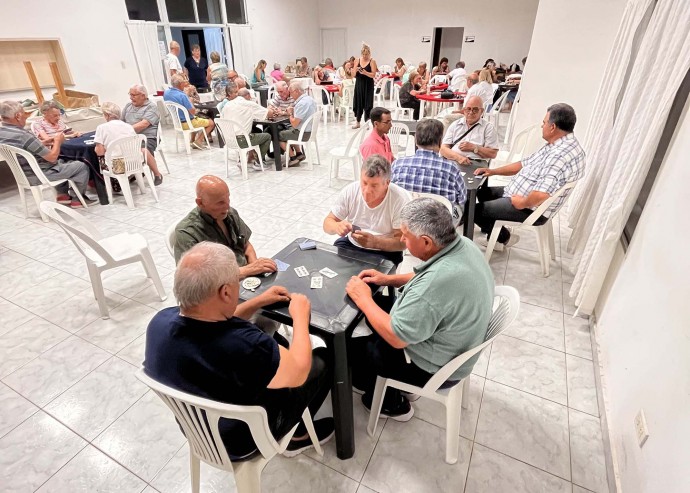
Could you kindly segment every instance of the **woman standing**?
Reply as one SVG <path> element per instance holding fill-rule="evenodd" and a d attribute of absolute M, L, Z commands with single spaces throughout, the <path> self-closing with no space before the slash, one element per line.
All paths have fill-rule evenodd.
<path fill-rule="evenodd" d="M 184 68 L 185 73 L 187 76 L 190 83 L 198 89 L 208 88 L 209 86 L 206 76 L 207 76 L 208 63 L 206 59 L 201 57 L 200 46 L 198 45 L 192 45 L 192 55 L 185 61 Z"/>
<path fill-rule="evenodd" d="M 375 60 L 371 58 L 371 53 L 370 48 L 367 44 L 363 43 L 361 51 L 361 57 L 355 60 L 353 68 L 355 74 L 355 87 L 353 101 L 353 110 L 355 114 L 356 122 L 352 128 L 356 129 L 360 127 L 360 121 L 363 114 L 365 121 L 369 119 L 370 112 L 373 107 L 374 93 L 374 78 L 377 72 L 377 65 Z"/>
<path fill-rule="evenodd" d="M 210 55 L 210 58 L 212 63 L 207 70 L 207 81 L 209 81 L 216 101 L 222 101 L 225 96 L 225 88 L 228 82 L 228 66 L 220 61 L 220 54 L 214 50 Z"/>
<path fill-rule="evenodd" d="M 267 65 L 266 61 L 262 59 L 258 63 L 254 70 L 251 80 L 251 84 L 266 84 L 265 73 L 265 69 Z"/>

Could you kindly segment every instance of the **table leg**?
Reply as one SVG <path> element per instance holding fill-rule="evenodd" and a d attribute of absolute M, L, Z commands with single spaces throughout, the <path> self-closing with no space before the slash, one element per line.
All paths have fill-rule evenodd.
<path fill-rule="evenodd" d="M 463 229 L 463 235 L 471 240 L 473 239 L 474 229 L 474 216 L 476 201 L 477 189 L 475 188 L 468 190 L 468 196 L 465 205 Z"/>
<path fill-rule="evenodd" d="M 270 128 L 272 136 L 273 146 L 274 151 L 275 167 L 276 171 L 282 171 L 282 155 L 280 146 L 280 142 L 278 128 L 278 124 L 271 124 Z"/>
<path fill-rule="evenodd" d="M 334 368 L 334 380 L 331 392 L 333 413 L 335 424 L 335 432 L 337 455 L 339 459 L 344 460 L 353 457 L 355 449 L 354 436 L 354 427 L 353 404 L 351 376 L 347 358 L 347 340 L 346 331 L 335 333 L 333 340 Z"/>
<path fill-rule="evenodd" d="M 420 120 L 424 118 L 425 108 L 425 101 L 422 99 L 420 99 L 420 105 L 419 118 Z"/>

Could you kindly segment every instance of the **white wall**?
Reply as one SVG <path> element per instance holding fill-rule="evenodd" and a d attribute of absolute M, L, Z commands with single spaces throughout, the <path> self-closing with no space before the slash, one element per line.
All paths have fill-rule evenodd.
<path fill-rule="evenodd" d="M 690 478 L 687 473 L 687 466 L 690 461 L 690 321 L 690 282 L 690 258 L 674 246 L 686 244 L 690 239 L 690 219 L 683 212 L 686 208 L 687 185 L 690 181 L 690 169 L 687 165 L 687 157 L 690 152 L 690 104 L 686 104 L 682 117 L 621 267 L 616 274 L 602 310 L 597 311 L 602 360 L 606 382 L 611 435 L 617 458 L 622 489 L 625 493 L 648 492 L 680 493 L 690 491 Z M 635 416 L 640 409 L 644 409 L 651 437 L 642 448 L 638 447 L 633 424 Z"/>
<path fill-rule="evenodd" d="M 565 102 L 574 107 L 578 118 L 575 133 L 582 139 L 592 113 L 594 101 L 624 8 L 627 0 L 548 0 L 539 3 L 528 59 L 523 79 L 520 102 L 515 122 L 515 134 L 530 125 L 541 123 L 547 107 L 555 102 Z"/>
<path fill-rule="evenodd" d="M 479 69 L 487 58 L 493 58 L 498 62 L 510 63 L 517 62 L 527 55 L 539 0 L 485 0 L 481 2 L 466 0 L 427 0 L 423 2 L 402 2 L 398 0 L 320 0 L 319 5 L 319 18 L 321 28 L 336 27 L 347 28 L 348 49 L 352 55 L 359 56 L 362 40 L 371 45 L 373 58 L 380 64 L 394 65 L 396 57 L 402 57 L 406 63 L 416 65 L 422 60 L 430 62 L 432 43 L 421 43 L 421 36 L 432 36 L 434 27 L 465 27 L 464 34 L 476 36 L 475 43 L 463 44 L 463 57 L 468 69 Z M 451 68 L 458 60 L 451 60 Z"/>
<path fill-rule="evenodd" d="M 128 101 L 127 91 L 132 84 L 140 81 L 125 23 L 128 18 L 124 1 L 63 0 L 56 4 L 48 4 L 43 0 L 23 0 L 14 2 L 2 2 L 3 27 L 0 38 L 56 38 L 60 39 L 75 85 L 69 88 L 98 94 L 101 102 L 110 100 L 122 104 Z M 17 92 L 0 92 L 0 99 L 36 99 L 32 90 Z M 55 91 L 52 87 L 43 89 L 44 98 L 50 99 Z"/>

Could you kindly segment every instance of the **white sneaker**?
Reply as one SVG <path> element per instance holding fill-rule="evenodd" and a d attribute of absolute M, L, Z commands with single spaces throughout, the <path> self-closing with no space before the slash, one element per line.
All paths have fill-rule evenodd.
<path fill-rule="evenodd" d="M 259 171 L 263 171 L 263 167 L 261 165 L 258 161 L 253 161 L 251 164 L 253 169 Z"/>

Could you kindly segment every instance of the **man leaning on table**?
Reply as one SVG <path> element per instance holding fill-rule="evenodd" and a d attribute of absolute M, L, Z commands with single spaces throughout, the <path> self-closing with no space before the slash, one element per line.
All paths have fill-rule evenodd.
<path fill-rule="evenodd" d="M 558 103 L 549 107 L 542 123 L 542 136 L 547 143 L 539 150 L 517 162 L 493 169 L 481 168 L 476 170 L 474 174 L 509 176 L 514 176 L 505 187 L 481 187 L 477 194 L 478 203 L 475 210 L 475 222 L 484 234 L 490 235 L 497 220 L 504 220 L 522 222 L 537 208 L 552 195 L 568 183 L 578 180 L 584 175 L 585 154 L 573 132 L 576 121 L 575 111 L 569 104 Z M 520 238 L 503 227 L 498 236 L 496 247 L 499 251 L 505 246 L 509 247 L 517 243 Z M 569 192 L 565 192 L 555 201 L 534 224 L 541 225 L 566 201 Z"/>
<path fill-rule="evenodd" d="M 456 233 L 450 211 L 442 204 L 428 197 L 411 201 L 401 211 L 402 240 L 411 254 L 423 261 L 411 273 L 386 275 L 372 269 L 351 278 L 346 287 L 346 292 L 366 317 L 373 335 L 352 339 L 351 361 L 353 368 L 353 385 L 364 392 L 361 403 L 370 411 L 377 376 L 391 378 L 421 387 L 445 365 L 457 356 L 475 347 L 484 341 L 492 311 L 494 284 L 493 275 L 480 250 L 472 241 Z M 398 421 L 407 421 L 415 414 L 406 395 L 397 389 L 387 388 L 380 417 L 389 417 Z M 370 285 L 398 288 L 397 299 L 388 313 L 374 301 Z M 470 373 L 479 355 L 475 355 L 451 375 L 445 385 L 456 384 Z"/>
<path fill-rule="evenodd" d="M 463 165 L 470 164 L 470 159 L 481 159 L 486 160 L 495 158 L 498 152 L 498 138 L 494 126 L 489 122 L 482 119 L 484 110 L 481 100 L 477 95 L 466 100 L 463 111 L 464 116 L 451 124 L 445 134 L 440 152 L 442 156 Z"/>

